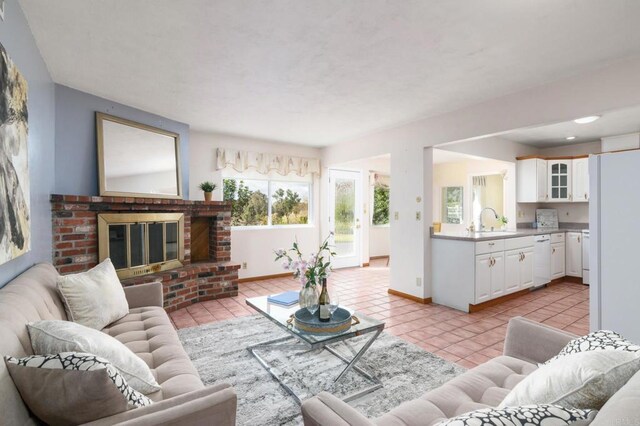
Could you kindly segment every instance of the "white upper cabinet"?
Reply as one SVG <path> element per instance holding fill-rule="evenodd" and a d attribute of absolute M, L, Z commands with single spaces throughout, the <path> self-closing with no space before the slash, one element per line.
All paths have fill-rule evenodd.
<path fill-rule="evenodd" d="M 564 202 L 572 200 L 572 160 L 547 160 L 548 172 L 548 187 L 549 201 L 557 201 Z"/>
<path fill-rule="evenodd" d="M 572 159 L 572 173 L 573 177 L 572 182 L 572 193 L 574 202 L 588 202 L 589 198 L 589 185 L 588 162 L 588 158 Z"/>
<path fill-rule="evenodd" d="M 532 158 L 530 159 L 518 160 L 517 165 L 517 201 L 521 203 L 530 202 L 543 202 L 548 200 L 547 169 L 547 161 L 539 158 Z"/>

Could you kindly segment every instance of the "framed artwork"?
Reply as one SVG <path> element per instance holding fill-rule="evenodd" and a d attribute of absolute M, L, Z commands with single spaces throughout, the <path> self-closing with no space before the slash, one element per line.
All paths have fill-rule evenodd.
<path fill-rule="evenodd" d="M 9 56 L 4 48 L 0 43 L 0 264 L 5 263 L 29 251 L 31 244 L 30 219 L 30 193 L 27 142 L 28 137 L 27 82 Z"/>
<path fill-rule="evenodd" d="M 442 223 L 455 224 L 463 224 L 463 186 L 455 186 L 453 187 L 443 187 L 442 204 Z"/>

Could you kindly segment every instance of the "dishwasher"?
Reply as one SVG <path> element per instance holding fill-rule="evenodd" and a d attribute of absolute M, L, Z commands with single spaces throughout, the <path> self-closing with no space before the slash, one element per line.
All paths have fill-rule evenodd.
<path fill-rule="evenodd" d="M 550 234 L 545 234 L 541 235 L 534 236 L 534 288 L 542 287 L 551 281 L 551 257 L 552 253 L 551 251 Z"/>

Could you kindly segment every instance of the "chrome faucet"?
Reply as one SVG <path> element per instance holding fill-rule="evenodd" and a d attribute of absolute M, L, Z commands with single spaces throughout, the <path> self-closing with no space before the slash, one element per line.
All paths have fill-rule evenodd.
<path fill-rule="evenodd" d="M 498 218 L 499 220 L 499 216 L 497 213 L 493 208 L 487 207 L 483 209 L 482 209 L 479 216 L 479 230 L 481 233 L 484 229 L 482 218 L 482 213 L 486 210 L 490 210 L 494 213 L 496 221 Z"/>

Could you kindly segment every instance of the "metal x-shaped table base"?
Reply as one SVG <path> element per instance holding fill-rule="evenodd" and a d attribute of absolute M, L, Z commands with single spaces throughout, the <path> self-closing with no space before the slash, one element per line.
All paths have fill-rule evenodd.
<path fill-rule="evenodd" d="M 338 383 L 352 369 L 361 375 L 374 383 L 374 384 L 366 388 L 348 395 L 342 399 L 346 402 L 356 399 L 383 387 L 379 379 L 358 366 L 356 364 L 379 336 L 382 332 L 382 328 L 374 332 L 374 334 L 356 354 L 351 360 L 348 359 L 326 344 L 323 348 L 348 365 L 343 370 L 334 381 L 333 384 Z M 280 349 L 285 348 L 298 349 L 305 344 L 301 342 L 285 345 L 281 343 L 294 339 L 294 336 L 287 336 L 267 341 L 247 347 L 247 349 L 281 386 L 295 399 L 298 404 L 301 404 L 301 400 L 294 390 L 281 380 L 273 369 L 255 350 L 262 349 L 276 348 Z M 315 349 L 311 348 L 309 351 Z"/>

